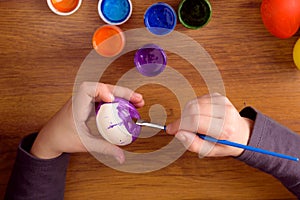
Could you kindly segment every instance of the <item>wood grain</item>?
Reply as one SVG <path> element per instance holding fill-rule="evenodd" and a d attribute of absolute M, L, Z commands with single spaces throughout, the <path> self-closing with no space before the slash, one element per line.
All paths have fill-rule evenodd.
<path fill-rule="evenodd" d="M 16 154 L 17 145 L 22 137 L 39 129 L 64 103 L 71 95 L 76 74 L 83 60 L 92 49 L 91 40 L 94 31 L 103 24 L 97 13 L 97 0 L 84 0 L 80 10 L 73 15 L 65 17 L 54 15 L 48 8 L 45 0 L 1 0 L 0 5 L 0 120 L 0 198 L 3 197 Z M 293 64 L 292 55 L 293 46 L 300 34 L 288 39 L 282 40 L 275 38 L 266 31 L 262 23 L 259 12 L 260 0 L 211 0 L 213 16 L 209 24 L 200 30 L 188 30 L 178 23 L 175 29 L 193 38 L 205 48 L 219 68 L 225 85 L 227 95 L 238 109 L 242 109 L 246 104 L 253 106 L 294 131 L 300 133 L 300 86 L 300 73 Z M 200 159 L 194 154 L 187 152 L 172 164 L 158 171 L 142 174 L 135 174 L 120 172 L 107 167 L 88 154 L 80 153 L 72 155 L 67 174 L 65 199 L 296 199 L 277 180 L 232 158 L 208 158 Z M 181 116 L 175 96 L 164 87 L 153 85 L 142 86 L 138 91 L 144 94 L 147 106 L 140 111 L 142 116 L 147 116 L 151 105 L 159 103 L 165 106 L 168 123 Z M 178 69 L 189 81 L 199 96 L 207 93 L 207 88 L 201 77 L 196 75 L 188 63 L 177 55 L 168 52 L 171 66 Z M 143 27 L 143 13 L 154 1 L 131 0 L 134 6 L 133 15 L 128 22 L 120 27 L 125 30 Z M 132 60 L 123 57 L 112 65 L 108 72 L 100 80 L 114 84 L 120 75 L 132 67 Z M 130 150 L 147 150 L 151 151 L 161 148 L 169 142 L 169 137 L 165 137 L 160 134 L 126 148 Z M 166 0 L 176 10 L 179 0 Z M 126 56 L 133 56 L 133 51 Z"/>

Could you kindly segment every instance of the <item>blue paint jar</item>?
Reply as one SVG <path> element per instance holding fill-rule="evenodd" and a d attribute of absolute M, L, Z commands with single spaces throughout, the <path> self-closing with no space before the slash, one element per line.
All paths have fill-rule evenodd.
<path fill-rule="evenodd" d="M 144 15 L 144 23 L 148 30 L 152 33 L 156 35 L 165 35 L 173 31 L 175 27 L 177 22 L 177 18 L 176 13 L 173 8 L 169 5 L 165 3 L 160 2 L 152 5 L 147 9 Z"/>
<path fill-rule="evenodd" d="M 99 0 L 98 7 L 98 12 L 99 14 L 101 19 L 106 23 L 112 25 L 119 25 L 125 23 L 130 17 L 132 13 L 132 4 L 130 0 Z"/>

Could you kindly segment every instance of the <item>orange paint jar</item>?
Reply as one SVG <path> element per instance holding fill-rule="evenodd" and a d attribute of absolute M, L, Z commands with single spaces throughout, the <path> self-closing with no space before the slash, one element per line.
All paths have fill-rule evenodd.
<path fill-rule="evenodd" d="M 79 8 L 82 2 L 82 0 L 47 0 L 47 3 L 49 7 L 55 14 L 62 15 L 70 15 L 77 11 Z"/>
<path fill-rule="evenodd" d="M 96 30 L 93 36 L 92 42 L 94 48 L 99 55 L 106 57 L 112 57 L 118 55 L 123 49 L 125 45 L 125 38 L 124 34 L 122 30 L 116 26 L 112 25 L 104 25 Z"/>

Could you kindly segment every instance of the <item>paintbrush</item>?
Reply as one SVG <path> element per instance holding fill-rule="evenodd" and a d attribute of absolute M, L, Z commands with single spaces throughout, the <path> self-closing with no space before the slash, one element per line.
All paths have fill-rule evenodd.
<path fill-rule="evenodd" d="M 263 149 L 250 146 L 237 143 L 226 140 L 219 140 L 215 138 L 203 134 L 197 133 L 196 133 L 198 137 L 204 140 L 211 142 L 225 145 L 243 149 L 247 150 L 264 154 L 277 157 L 294 161 L 298 162 L 299 160 L 300 159 L 292 156 L 291 156 L 270 151 Z M 137 125 L 141 126 L 145 126 L 163 130 L 166 131 L 166 126 L 156 124 L 145 121 L 144 120 L 138 119 L 136 122 Z"/>

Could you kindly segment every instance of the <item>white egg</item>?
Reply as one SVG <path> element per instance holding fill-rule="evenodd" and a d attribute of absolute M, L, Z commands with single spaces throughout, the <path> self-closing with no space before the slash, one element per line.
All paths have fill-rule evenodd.
<path fill-rule="evenodd" d="M 118 103 L 107 103 L 102 105 L 101 106 L 96 117 L 96 121 L 97 127 L 102 137 L 111 143 L 117 145 L 122 146 L 130 144 L 133 140 L 132 134 L 128 132 L 128 131 L 125 126 L 123 120 L 119 117 L 118 112 L 118 108 L 117 110 Z"/>

